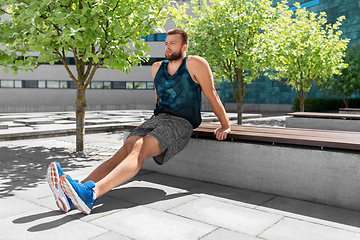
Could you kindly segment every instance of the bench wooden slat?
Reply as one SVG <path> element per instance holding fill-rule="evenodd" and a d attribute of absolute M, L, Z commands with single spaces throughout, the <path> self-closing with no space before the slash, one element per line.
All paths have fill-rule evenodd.
<path fill-rule="evenodd" d="M 247 132 L 239 131 L 233 132 L 228 135 L 228 139 L 234 138 L 232 139 L 263 142 L 278 143 L 285 144 L 300 145 L 322 147 L 334 148 L 355 150 L 360 150 L 360 141 L 344 141 L 342 140 L 317 137 L 289 135 L 277 134 L 260 133 L 254 132 Z M 197 135 L 207 137 L 214 137 L 212 130 L 208 129 L 194 129 L 194 135 Z"/>
<path fill-rule="evenodd" d="M 237 131 L 257 132 L 266 133 L 272 133 L 288 135 L 309 136 L 314 136 L 316 133 L 316 136 L 329 137 L 335 137 L 339 139 L 345 139 L 343 140 L 352 139 L 360 139 L 360 133 L 356 132 L 339 131 L 325 130 L 304 129 L 292 128 L 283 128 L 263 127 L 241 126 L 237 125 L 233 125 L 232 128 L 232 132 Z M 220 126 L 216 125 L 201 125 L 200 128 L 203 129 L 213 129 Z"/>
<path fill-rule="evenodd" d="M 286 144 L 333 148 L 353 150 L 360 150 L 360 132 L 353 132 L 322 130 L 307 129 L 285 128 L 261 127 L 257 127 L 236 125 L 232 125 L 232 130 L 228 137 L 228 139 L 262 142 Z M 213 132 L 213 130 L 220 126 L 215 124 L 201 124 L 198 129 L 194 129 L 193 136 L 200 136 L 215 139 Z M 131 130 L 141 124 L 129 124 L 124 127 Z"/>
<path fill-rule="evenodd" d="M 340 119 L 347 119 L 360 120 L 360 116 L 359 116 L 355 114 L 341 114 L 335 113 L 333 114 L 329 113 L 325 113 L 307 112 L 295 112 L 293 113 L 287 113 L 286 115 L 292 116 L 295 117 L 314 118 L 321 118 Z"/>
<path fill-rule="evenodd" d="M 273 137 L 277 138 L 277 137 L 285 139 L 289 138 L 294 139 L 304 140 L 309 139 L 313 140 L 330 142 L 337 143 L 339 142 L 353 144 L 359 144 L 360 147 L 360 140 L 355 138 L 351 139 L 350 138 L 346 139 L 346 138 L 340 140 L 337 138 L 329 138 L 330 135 L 325 138 L 324 137 L 315 135 L 311 136 L 292 135 L 277 133 L 268 133 L 249 131 L 241 131 L 235 130 L 234 132 L 233 130 L 229 136 L 231 137 L 235 135 L 251 135 L 258 136 Z M 194 129 L 195 135 L 201 135 L 202 132 L 212 133 L 212 130 L 208 129 Z"/>

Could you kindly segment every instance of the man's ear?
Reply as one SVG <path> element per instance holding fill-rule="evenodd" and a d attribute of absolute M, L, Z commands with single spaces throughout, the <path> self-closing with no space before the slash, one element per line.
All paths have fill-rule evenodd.
<path fill-rule="evenodd" d="M 185 44 L 183 46 L 183 51 L 185 51 L 186 52 L 188 48 L 188 46 L 189 45 Z"/>

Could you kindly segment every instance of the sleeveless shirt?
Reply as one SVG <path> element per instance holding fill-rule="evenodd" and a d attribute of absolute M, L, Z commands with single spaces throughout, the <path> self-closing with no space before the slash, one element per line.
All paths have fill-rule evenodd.
<path fill-rule="evenodd" d="M 169 61 L 167 60 L 163 60 L 155 77 L 154 84 L 156 89 L 157 99 L 156 107 L 154 111 L 154 115 L 158 115 L 160 113 L 166 113 L 180 117 L 181 117 L 189 121 L 193 126 L 193 128 L 197 128 L 201 122 L 201 89 L 200 85 L 194 82 L 190 75 L 186 66 L 187 55 L 183 60 L 177 71 L 172 75 L 169 74 L 167 69 Z"/>

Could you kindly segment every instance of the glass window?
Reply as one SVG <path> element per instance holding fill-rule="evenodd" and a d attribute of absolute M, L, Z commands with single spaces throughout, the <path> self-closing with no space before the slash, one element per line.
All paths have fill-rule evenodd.
<path fill-rule="evenodd" d="M 22 88 L 22 80 L 15 80 L 14 83 L 14 87 L 17 88 Z"/>
<path fill-rule="evenodd" d="M 14 86 L 14 81 L 12 80 L 1 80 L 1 87 L 4 88 L 13 88 Z"/>
<path fill-rule="evenodd" d="M 24 80 L 23 83 L 24 83 L 23 87 L 26 88 L 38 88 L 38 81 L 34 80 Z"/>
<path fill-rule="evenodd" d="M 165 41 L 166 40 L 166 36 L 167 36 L 164 32 L 164 35 L 162 32 L 161 34 L 157 34 L 157 41 Z"/>
<path fill-rule="evenodd" d="M 133 89 L 133 82 L 126 82 L 126 89 Z"/>
<path fill-rule="evenodd" d="M 91 82 L 91 88 L 94 89 L 99 89 L 103 88 L 103 82 L 97 81 L 93 81 L 95 82 Z"/>
<path fill-rule="evenodd" d="M 147 89 L 154 89 L 154 82 L 147 82 Z"/>
<path fill-rule="evenodd" d="M 74 81 L 70 81 L 70 88 L 73 89 L 77 89 L 77 86 L 75 82 Z"/>
<path fill-rule="evenodd" d="M 137 89 L 146 89 L 146 82 L 134 82 L 134 88 Z"/>
<path fill-rule="evenodd" d="M 60 88 L 68 88 L 68 81 L 60 81 Z"/>
<path fill-rule="evenodd" d="M 114 89 L 126 89 L 126 82 L 121 82 L 115 81 L 117 82 L 113 82 L 114 86 Z"/>
<path fill-rule="evenodd" d="M 39 81 L 38 82 L 38 87 L 41 88 L 46 88 L 46 81 L 42 80 L 41 80 Z"/>
<path fill-rule="evenodd" d="M 147 41 L 154 41 L 155 39 L 154 40 L 154 35 L 148 35 L 146 38 Z"/>
<path fill-rule="evenodd" d="M 59 81 L 47 81 L 47 88 L 59 88 Z"/>
<path fill-rule="evenodd" d="M 103 88 L 106 89 L 111 89 L 111 82 L 104 82 Z"/>

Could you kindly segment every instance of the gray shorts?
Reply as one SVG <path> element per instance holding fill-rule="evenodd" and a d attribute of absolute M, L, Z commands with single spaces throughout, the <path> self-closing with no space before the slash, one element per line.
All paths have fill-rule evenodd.
<path fill-rule="evenodd" d="M 165 163 L 174 156 L 181 151 L 186 147 L 192 135 L 193 131 L 193 127 L 189 121 L 183 118 L 164 113 L 161 113 L 156 116 L 153 116 L 142 124 L 131 131 L 128 137 L 135 136 L 142 136 L 151 135 L 155 137 L 158 141 L 163 152 L 159 155 L 154 157 L 155 162 L 161 165 Z"/>

